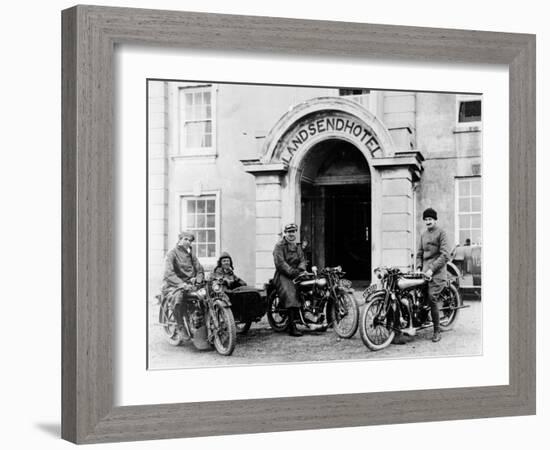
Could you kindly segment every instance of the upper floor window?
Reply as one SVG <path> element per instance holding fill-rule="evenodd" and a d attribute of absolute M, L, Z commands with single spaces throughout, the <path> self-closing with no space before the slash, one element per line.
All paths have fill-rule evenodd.
<path fill-rule="evenodd" d="M 456 119 L 458 125 L 480 125 L 482 118 L 482 101 L 480 95 L 462 95 L 457 97 L 457 114 Z"/>
<path fill-rule="evenodd" d="M 212 85 L 205 86 L 185 87 L 179 88 L 180 135 L 179 139 L 180 153 L 185 154 L 193 153 L 198 155 L 211 153 L 207 150 L 212 150 L 214 146 L 214 100 Z"/>
<path fill-rule="evenodd" d="M 365 95 L 370 93 L 370 89 L 356 89 L 346 88 L 343 88 L 339 89 L 339 95 L 342 96 L 350 96 Z"/>

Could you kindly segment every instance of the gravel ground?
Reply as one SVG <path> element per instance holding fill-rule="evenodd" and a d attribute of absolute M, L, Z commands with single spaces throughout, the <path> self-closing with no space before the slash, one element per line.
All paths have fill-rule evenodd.
<path fill-rule="evenodd" d="M 340 339 L 331 328 L 325 332 L 313 332 L 302 329 L 305 335 L 299 338 L 291 337 L 284 333 L 275 333 L 269 326 L 265 317 L 260 322 L 253 324 L 247 335 L 237 335 L 237 343 L 234 353 L 228 357 L 221 356 L 213 349 L 200 351 L 189 342 L 175 348 L 166 342 L 163 329 L 158 323 L 158 305 L 151 304 L 149 310 L 149 369 L 165 369 L 174 368 L 283 363 L 312 361 L 353 360 L 446 356 L 477 355 L 482 353 L 482 334 L 481 325 L 482 305 L 480 301 L 464 301 L 469 307 L 461 310 L 460 315 L 454 329 L 443 333 L 441 342 L 435 344 L 431 342 L 432 329 L 421 330 L 414 338 L 407 338 L 406 345 L 391 345 L 387 348 L 376 352 L 370 351 L 363 343 L 358 332 L 350 339 Z M 365 305 L 360 303 L 360 310 Z M 362 298 L 358 293 L 356 299 Z"/>

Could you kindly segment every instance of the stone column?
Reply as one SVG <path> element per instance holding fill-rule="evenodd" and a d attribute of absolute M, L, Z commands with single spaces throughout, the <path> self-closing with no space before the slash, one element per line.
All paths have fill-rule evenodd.
<path fill-rule="evenodd" d="M 382 189 L 381 210 L 382 258 L 382 264 L 386 266 L 397 266 L 404 270 L 410 270 L 412 261 L 411 255 L 414 251 L 413 246 L 414 215 L 412 174 L 407 168 L 385 168 L 381 171 Z"/>
<path fill-rule="evenodd" d="M 264 164 L 257 160 L 241 160 L 247 172 L 255 176 L 256 190 L 256 216 L 255 237 L 256 241 L 255 260 L 255 286 L 262 287 L 274 274 L 274 265 L 272 253 L 276 242 L 280 239 L 282 210 L 282 180 L 287 170 L 281 163 L 271 164 Z"/>

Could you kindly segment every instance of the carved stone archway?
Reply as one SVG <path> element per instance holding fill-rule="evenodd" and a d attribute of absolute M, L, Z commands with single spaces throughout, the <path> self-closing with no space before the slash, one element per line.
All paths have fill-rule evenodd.
<path fill-rule="evenodd" d="M 274 269 L 272 255 L 273 245 L 279 236 L 283 224 L 293 222 L 300 224 L 301 218 L 301 180 L 307 153 L 322 141 L 335 139 L 349 142 L 363 154 L 369 166 L 371 174 L 372 228 L 372 256 L 373 268 L 381 264 L 406 267 L 410 264 L 414 227 L 414 193 L 413 184 L 420 178 L 422 157 L 419 152 L 398 152 L 386 127 L 371 113 L 359 104 L 341 97 L 314 98 L 298 105 L 282 116 L 272 129 L 266 139 L 259 159 L 242 161 L 246 171 L 254 175 L 256 182 L 256 280 L 260 282 L 271 277 Z"/>

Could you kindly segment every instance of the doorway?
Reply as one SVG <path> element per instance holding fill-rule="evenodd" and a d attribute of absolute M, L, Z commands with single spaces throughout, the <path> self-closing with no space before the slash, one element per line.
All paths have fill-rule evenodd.
<path fill-rule="evenodd" d="M 301 183 L 301 242 L 307 241 L 305 248 L 306 257 L 311 264 L 321 267 L 341 265 L 346 274 L 346 278 L 369 283 L 371 275 L 371 188 L 369 167 L 362 153 L 350 142 L 339 140 L 328 140 L 318 144 L 310 150 L 304 162 Z"/>

